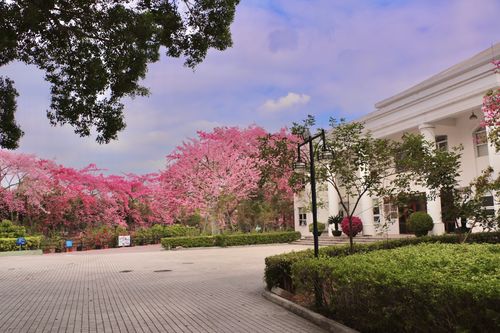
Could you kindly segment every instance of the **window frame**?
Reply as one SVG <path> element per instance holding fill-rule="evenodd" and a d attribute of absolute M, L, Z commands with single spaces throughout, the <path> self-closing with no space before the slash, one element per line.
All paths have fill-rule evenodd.
<path fill-rule="evenodd" d="M 476 158 L 479 157 L 489 156 L 488 147 L 488 142 L 486 128 L 482 127 L 478 127 L 473 133 L 473 140 Z M 484 135 L 480 143 L 480 140 L 478 140 L 478 135 Z"/>
<path fill-rule="evenodd" d="M 307 226 L 307 213 L 304 207 L 299 207 L 298 210 L 298 218 L 299 226 Z"/>

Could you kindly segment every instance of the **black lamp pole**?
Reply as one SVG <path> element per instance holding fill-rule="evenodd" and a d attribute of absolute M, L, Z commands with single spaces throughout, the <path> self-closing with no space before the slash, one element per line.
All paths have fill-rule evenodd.
<path fill-rule="evenodd" d="M 326 145 L 325 134 L 324 130 L 319 131 L 321 132 L 313 136 L 307 135 L 304 139 L 303 143 L 298 144 L 298 161 L 297 165 L 301 164 L 300 149 L 301 147 L 307 144 L 309 145 L 309 153 L 310 161 L 309 165 L 312 200 L 313 229 L 314 247 L 314 254 L 317 259 L 319 252 L 318 232 L 317 209 L 316 185 L 315 172 L 314 158 L 313 139 L 321 138 L 323 142 L 323 151 L 326 151 Z"/>

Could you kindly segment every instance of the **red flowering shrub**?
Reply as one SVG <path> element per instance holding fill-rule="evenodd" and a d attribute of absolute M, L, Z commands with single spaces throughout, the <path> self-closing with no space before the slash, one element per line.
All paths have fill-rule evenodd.
<path fill-rule="evenodd" d="M 361 219 L 359 217 L 353 216 L 352 219 L 352 235 L 353 237 L 357 235 L 358 233 L 362 231 L 363 227 Z M 341 228 L 343 232 L 347 235 L 349 235 L 349 219 L 348 217 L 344 217 L 341 223 Z"/>

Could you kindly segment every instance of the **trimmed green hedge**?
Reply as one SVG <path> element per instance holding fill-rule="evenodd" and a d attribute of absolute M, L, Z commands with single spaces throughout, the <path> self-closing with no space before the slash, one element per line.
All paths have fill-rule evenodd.
<path fill-rule="evenodd" d="M 312 258 L 314 254 L 312 250 L 304 250 L 306 251 L 294 252 L 268 257 L 265 260 L 265 279 L 268 290 L 274 287 L 280 287 L 291 292 L 294 290 L 291 277 L 291 269 L 293 264 L 298 261 L 303 259 Z M 355 244 L 354 253 L 366 253 L 376 250 L 397 248 L 409 245 L 415 245 L 423 243 L 459 243 L 464 239 L 465 234 L 449 234 L 438 236 L 426 236 L 415 238 L 408 238 L 383 241 L 367 244 Z M 473 233 L 468 236 L 467 243 L 487 243 L 496 244 L 500 243 L 500 232 L 485 232 L 481 233 Z M 321 257 L 332 257 L 345 256 L 350 254 L 348 245 L 333 246 L 323 247 L 318 250 Z"/>
<path fill-rule="evenodd" d="M 17 238 L 0 238 L 0 252 L 9 251 L 15 251 L 19 250 L 19 246 L 16 243 Z M 25 237 L 26 243 L 26 245 L 22 247 L 24 248 L 22 249 L 30 250 L 34 250 L 42 248 L 41 247 L 42 236 L 31 236 Z"/>
<path fill-rule="evenodd" d="M 181 246 L 184 247 L 202 247 L 219 246 L 223 247 L 228 246 L 249 245 L 256 244 L 286 243 L 294 241 L 300 238 L 300 232 L 273 232 L 271 233 L 257 233 L 237 234 L 209 236 L 185 237 L 181 237 L 163 238 L 161 241 L 162 246 L 167 249 Z"/>
<path fill-rule="evenodd" d="M 287 243 L 292 242 L 298 240 L 301 236 L 300 232 L 270 232 L 268 233 L 249 233 L 243 234 L 221 235 L 216 235 L 216 246 L 232 246 L 245 245 L 262 244 L 283 243 Z"/>
<path fill-rule="evenodd" d="M 169 249 L 182 246 L 183 247 L 209 247 L 214 246 L 215 240 L 215 236 L 197 236 L 195 237 L 179 237 L 165 238 L 161 239 L 161 244 L 165 249 Z"/>
<path fill-rule="evenodd" d="M 500 246 L 488 244 L 422 244 L 395 249 L 374 251 L 369 253 L 333 258 L 308 259 L 295 262 L 292 268 L 293 281 L 298 292 L 312 299 L 316 288 L 322 293 L 322 306 L 316 310 L 362 332 L 496 332 L 500 326 Z"/>
<path fill-rule="evenodd" d="M 198 228 L 177 224 L 172 225 L 155 225 L 149 228 L 145 228 L 139 229 L 134 232 L 132 236 L 132 241 L 135 245 L 139 245 L 156 244 L 160 242 L 162 238 L 169 237 L 178 237 L 197 236 L 201 233 Z"/>

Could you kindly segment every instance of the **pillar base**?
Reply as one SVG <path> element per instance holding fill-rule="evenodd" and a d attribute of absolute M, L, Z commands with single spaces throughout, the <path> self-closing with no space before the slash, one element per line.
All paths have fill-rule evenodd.
<path fill-rule="evenodd" d="M 371 225 L 363 225 L 363 231 L 362 229 L 363 236 L 374 236 L 375 234 L 375 228 L 373 224 L 369 224 Z"/>
<path fill-rule="evenodd" d="M 434 223 L 433 228 L 430 233 L 432 234 L 430 235 L 441 235 L 445 234 L 445 227 L 444 223 Z"/>

